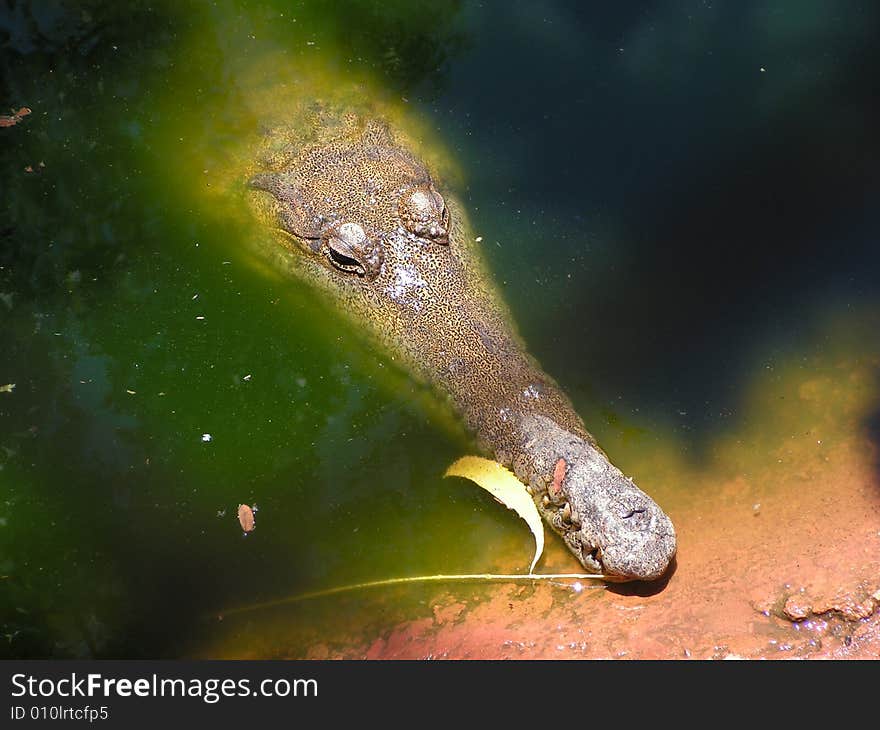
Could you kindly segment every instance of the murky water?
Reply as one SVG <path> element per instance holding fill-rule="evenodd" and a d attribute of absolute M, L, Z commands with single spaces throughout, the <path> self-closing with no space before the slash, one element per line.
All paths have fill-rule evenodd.
<path fill-rule="evenodd" d="M 798 412 L 779 408 L 787 392 L 809 376 L 848 377 L 835 362 L 876 362 L 879 301 L 876 199 L 878 194 L 877 10 L 870 2 L 632 3 L 613 10 L 574 3 L 411 3 L 286 3 L 143 4 L 124 11 L 97 2 L 53 9 L 21 4 L 0 14 L 3 106 L 33 110 L 17 124 L 0 130 L 4 209 L 0 232 L 0 386 L 0 445 L 0 654 L 19 657 L 243 655 L 214 618 L 228 609 L 312 590 L 390 576 L 525 569 L 532 537 L 486 494 L 441 480 L 445 466 L 474 446 L 424 391 L 393 370 L 315 295 L 260 257 L 240 182 L 262 125 L 303 94 L 333 95 L 354 84 L 398 122 L 418 131 L 424 153 L 467 209 L 530 350 L 563 386 L 611 458 L 662 503 L 684 503 L 707 484 L 688 477 L 710 462 L 708 481 L 759 470 L 779 457 L 774 445 L 796 429 Z M 396 609 L 353 595 L 270 617 L 253 616 L 245 638 L 265 656 L 299 651 L 273 642 L 285 623 L 326 644 L 355 617 L 378 631 L 426 600 L 418 587 L 392 593 Z M 244 538 L 236 514 L 239 503 L 258 504 L 256 530 Z M 864 427 L 876 437 L 876 390 L 863 389 Z M 832 443 L 844 426 L 831 417 L 823 436 Z M 551 549 L 547 560 L 570 571 L 565 552 Z"/>

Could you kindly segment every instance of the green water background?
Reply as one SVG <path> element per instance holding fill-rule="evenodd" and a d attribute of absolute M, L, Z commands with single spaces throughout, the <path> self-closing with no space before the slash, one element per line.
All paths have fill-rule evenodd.
<path fill-rule="evenodd" d="M 0 406 L 0 656 L 178 656 L 211 639 L 204 615 L 307 590 L 388 576 L 511 569 L 511 555 L 529 556 L 531 537 L 487 496 L 441 480 L 445 467 L 472 445 L 423 406 L 424 393 L 386 368 L 314 295 L 286 278 L 265 276 L 250 263 L 245 219 L 206 216 L 182 194 L 176 148 L 235 145 L 237 79 L 251 58 L 280 51 L 311 65 L 368 77 L 424 120 L 463 170 L 459 193 L 529 348 L 560 382 L 614 461 L 650 492 L 654 475 L 639 470 L 641 454 L 671 441 L 685 460 L 700 461 L 713 437 L 741 424 L 740 399 L 748 381 L 794 351 L 805 360 L 824 351 L 828 312 L 838 312 L 860 335 L 847 341 L 850 354 L 876 353 L 878 140 L 878 10 L 869 2 L 701 3 L 401 3 L 364 1 L 286 3 L 16 3 L 0 12 L 2 105 L 33 110 L 19 125 L 0 130 L 4 209 L 0 230 L 0 384 L 16 383 Z M 373 604 L 351 600 L 300 611 L 295 620 L 341 626 Z M 259 504 L 257 531 L 244 539 L 234 515 L 238 503 Z M 685 495 L 699 484 L 667 485 Z"/>

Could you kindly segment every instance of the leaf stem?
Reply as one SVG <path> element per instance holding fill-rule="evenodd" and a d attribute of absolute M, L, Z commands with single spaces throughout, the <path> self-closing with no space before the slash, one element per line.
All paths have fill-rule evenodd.
<path fill-rule="evenodd" d="M 270 601 L 234 608 L 221 612 L 223 616 L 227 616 L 289 604 L 358 590 L 402 584 L 438 582 L 495 581 L 517 581 L 568 580 L 605 580 L 606 576 L 599 574 L 560 573 L 556 574 L 486 574 L 440 574 L 391 578 L 352 584 L 298 594 Z M 592 587 L 599 588 L 604 586 L 598 585 Z"/>

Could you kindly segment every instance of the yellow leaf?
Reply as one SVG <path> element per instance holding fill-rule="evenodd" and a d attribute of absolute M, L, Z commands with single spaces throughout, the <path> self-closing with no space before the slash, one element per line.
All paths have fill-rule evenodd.
<path fill-rule="evenodd" d="M 476 456 L 466 456 L 459 459 L 448 468 L 444 476 L 456 476 L 468 479 L 487 491 L 499 502 L 517 513 L 528 525 L 534 536 L 536 545 L 535 554 L 529 570 L 530 575 L 542 553 L 544 544 L 544 532 L 541 518 L 531 497 L 524 486 L 513 473 L 494 461 Z"/>

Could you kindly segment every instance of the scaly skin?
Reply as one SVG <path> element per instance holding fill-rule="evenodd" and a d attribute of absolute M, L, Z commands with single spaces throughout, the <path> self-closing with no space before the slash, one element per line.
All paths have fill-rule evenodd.
<path fill-rule="evenodd" d="M 252 206 L 293 261 L 292 269 L 326 296 L 399 363 L 446 395 L 476 436 L 479 447 L 516 473 L 532 494 L 540 512 L 586 568 L 615 580 L 654 580 L 665 572 L 675 552 L 675 533 L 670 520 L 655 503 L 608 461 L 559 387 L 527 353 L 483 264 L 461 208 L 446 193 L 440 194 L 426 167 L 400 143 L 384 123 L 320 110 L 312 126 L 277 128 L 268 134 L 260 171 L 249 180 Z"/>

